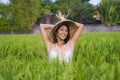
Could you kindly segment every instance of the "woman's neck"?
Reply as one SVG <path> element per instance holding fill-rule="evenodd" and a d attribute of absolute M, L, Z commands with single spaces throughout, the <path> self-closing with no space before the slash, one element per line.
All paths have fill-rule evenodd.
<path fill-rule="evenodd" d="M 64 45 L 65 42 L 62 40 L 60 40 L 58 39 L 57 45 L 60 46 Z"/>

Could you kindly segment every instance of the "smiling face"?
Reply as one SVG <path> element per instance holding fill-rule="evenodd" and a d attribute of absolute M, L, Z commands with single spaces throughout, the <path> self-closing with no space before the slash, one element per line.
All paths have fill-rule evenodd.
<path fill-rule="evenodd" d="M 63 24 L 61 25 L 56 29 L 54 34 L 53 37 L 54 42 L 52 43 L 58 43 L 58 41 L 62 40 L 62 42 L 63 40 L 65 45 L 70 38 L 69 26 L 67 24 Z"/>
<path fill-rule="evenodd" d="M 62 25 L 57 31 L 57 39 L 65 40 L 68 34 L 68 30 L 66 25 Z"/>
<path fill-rule="evenodd" d="M 54 43 L 56 43 L 60 40 L 64 41 L 66 44 L 67 42 L 70 38 L 69 28 L 68 25 L 64 24 L 62 25 L 57 28 L 53 37 L 54 37 Z"/>

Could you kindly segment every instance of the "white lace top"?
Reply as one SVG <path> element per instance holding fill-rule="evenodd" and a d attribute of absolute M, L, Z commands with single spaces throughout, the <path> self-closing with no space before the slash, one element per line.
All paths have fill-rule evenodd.
<path fill-rule="evenodd" d="M 58 58 L 59 60 L 63 60 L 67 62 L 71 60 L 72 58 L 74 46 L 74 44 L 72 43 L 67 44 L 69 43 L 65 44 L 61 47 L 57 47 L 59 46 L 57 44 L 53 44 L 53 45 L 48 44 L 47 47 L 49 58 L 49 59 L 53 59 Z"/>

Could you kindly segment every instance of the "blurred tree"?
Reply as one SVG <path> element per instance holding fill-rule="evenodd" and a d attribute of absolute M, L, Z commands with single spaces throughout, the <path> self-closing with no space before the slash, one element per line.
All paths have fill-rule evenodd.
<path fill-rule="evenodd" d="M 0 31 L 4 31 L 8 29 L 9 29 L 9 25 L 10 17 L 9 4 L 0 3 Z"/>
<path fill-rule="evenodd" d="M 91 0 L 82 0 L 82 2 L 89 2 Z"/>
<path fill-rule="evenodd" d="M 27 29 L 32 29 L 32 27 L 34 24 L 34 23 L 39 15 L 40 1 L 41 0 L 10 0 L 10 9 L 11 13 L 10 11 L 11 15 L 11 26 L 18 27 L 20 27 L 18 28 L 24 30 Z"/>
<path fill-rule="evenodd" d="M 99 13 L 101 18 L 101 22 L 106 25 L 109 26 L 113 25 L 117 25 L 119 23 L 120 19 L 120 5 L 119 7 L 120 3 L 120 0 L 101 0 L 101 2 L 98 6 L 97 4 L 97 9 Z"/>
<path fill-rule="evenodd" d="M 55 12 L 56 13 L 59 9 L 64 15 L 65 13 L 66 17 L 68 17 L 73 20 L 80 22 L 89 23 L 93 23 L 95 21 L 92 16 L 93 16 L 94 12 L 93 14 L 93 6 L 87 2 L 90 0 L 56 0 L 53 4 L 51 8 L 53 12 L 54 10 Z"/>
<path fill-rule="evenodd" d="M 52 0 L 42 0 L 42 2 L 44 5 L 48 5 L 52 3 Z"/>
<path fill-rule="evenodd" d="M 78 4 L 78 6 L 72 10 L 75 12 L 72 18 L 74 18 L 74 20 L 76 20 L 85 24 L 90 24 L 94 22 L 95 21 L 92 16 L 93 16 L 94 12 L 93 14 L 93 6 L 87 2 L 83 2 L 85 3 Z"/>

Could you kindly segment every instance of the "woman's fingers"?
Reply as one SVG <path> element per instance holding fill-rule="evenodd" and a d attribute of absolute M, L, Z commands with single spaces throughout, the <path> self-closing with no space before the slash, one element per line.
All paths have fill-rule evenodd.
<path fill-rule="evenodd" d="M 62 16 L 62 14 L 59 10 L 58 12 L 58 15 L 61 16 Z"/>
<path fill-rule="evenodd" d="M 56 13 L 56 16 L 58 19 L 65 20 L 65 15 L 62 15 L 62 14 L 59 10 L 57 15 Z"/>
<path fill-rule="evenodd" d="M 59 15 L 57 13 L 56 16 L 58 19 L 61 19 Z"/>
<path fill-rule="evenodd" d="M 60 17 L 56 14 L 55 14 L 57 18 Z"/>

